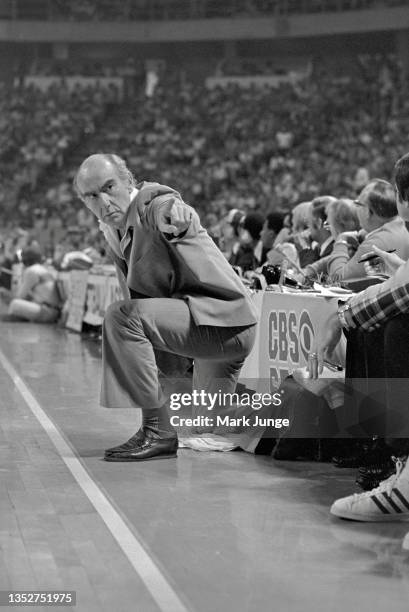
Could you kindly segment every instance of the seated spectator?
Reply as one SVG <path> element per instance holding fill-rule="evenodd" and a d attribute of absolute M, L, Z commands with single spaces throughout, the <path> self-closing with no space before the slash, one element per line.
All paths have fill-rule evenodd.
<path fill-rule="evenodd" d="M 23 272 L 22 278 L 15 297 L 9 304 L 9 314 L 16 318 L 34 322 L 51 323 L 58 320 L 61 308 L 61 304 L 54 276 L 42 263 L 43 259 L 41 251 L 38 245 L 34 242 L 22 251 L 21 258 L 25 268 Z"/>
<path fill-rule="evenodd" d="M 221 223 L 221 243 L 220 247 L 225 256 L 229 260 L 234 255 L 236 255 L 240 246 L 239 237 L 240 222 L 244 219 L 245 213 L 237 209 L 231 209 L 227 215 Z"/>
<path fill-rule="evenodd" d="M 308 226 L 310 233 L 311 245 L 307 248 L 300 251 L 299 256 L 303 268 L 327 256 L 332 252 L 334 240 L 326 224 L 327 219 L 327 215 L 326 211 L 328 204 L 336 199 L 329 196 L 319 196 L 312 201 L 309 211 L 308 218 Z"/>
<path fill-rule="evenodd" d="M 360 227 L 359 219 L 357 213 L 356 207 L 353 202 L 354 201 L 345 198 L 341 198 L 330 203 L 327 208 L 327 221 L 329 229 L 335 241 L 341 233 L 352 231 L 357 231 Z"/>
<path fill-rule="evenodd" d="M 259 241 L 264 222 L 264 217 L 258 213 L 248 213 L 241 222 L 239 233 L 239 239 L 240 245 L 236 253 L 233 253 L 229 260 L 231 265 L 239 267 L 243 272 L 255 270 L 259 264 L 255 252 L 255 250 Z"/>
<path fill-rule="evenodd" d="M 284 227 L 280 232 L 275 241 L 273 247 L 266 255 L 267 262 L 272 265 L 281 265 L 284 259 L 288 260 L 288 253 L 291 252 L 291 260 L 300 268 L 300 263 L 299 254 L 308 250 L 311 246 L 311 242 L 310 231 L 308 227 L 309 212 L 311 208 L 311 202 L 302 202 L 294 207 L 290 214 L 291 222 L 291 232 L 284 233 Z M 291 248 L 287 247 L 291 244 Z"/>
<path fill-rule="evenodd" d="M 341 233 L 358 230 L 360 226 L 355 206 L 352 200 L 342 199 L 337 200 L 333 198 L 328 204 L 326 210 L 327 217 L 322 229 L 326 229 L 330 232 L 332 240 L 330 243 L 325 243 L 321 245 L 321 256 L 318 260 L 305 268 L 304 272 L 307 278 L 316 279 L 321 275 L 328 276 L 328 264 L 333 248 L 334 242 Z M 355 251 L 350 249 L 349 256 L 352 257 Z M 324 254 L 329 247 L 330 253 Z"/>
<path fill-rule="evenodd" d="M 287 242 L 291 235 L 292 229 L 292 211 L 284 213 L 283 222 L 283 227 L 278 233 L 275 239 L 273 244 L 273 248 L 282 243 Z"/>
<path fill-rule="evenodd" d="M 365 273 L 364 263 L 360 262 L 363 255 L 370 252 L 374 245 L 385 250 L 396 249 L 397 255 L 406 261 L 409 256 L 409 234 L 402 219 L 397 216 L 398 213 L 394 189 L 392 185 L 386 181 L 379 179 L 374 179 L 363 189 L 355 203 L 357 207 L 357 212 L 362 231 L 344 232 L 337 237 L 332 254 L 328 263 L 328 273 L 335 280 L 341 280 L 364 277 Z M 351 244 L 357 244 L 357 249 L 352 258 L 348 257 Z"/>
<path fill-rule="evenodd" d="M 12 265 L 21 262 L 21 251 L 27 244 L 28 240 L 28 236 L 27 232 L 19 228 L 4 240 L 2 247 L 2 252 L 0 256 L 0 264 L 1 268 L 0 277 L 0 287 L 3 287 L 7 292 L 11 292 L 12 276 Z"/>
<path fill-rule="evenodd" d="M 312 202 L 302 202 L 293 208 L 292 221 L 292 234 L 288 241 L 295 245 L 299 256 L 299 264 L 302 269 L 307 264 L 309 255 L 304 259 L 304 254 L 308 253 L 312 246 L 312 241 L 310 232 L 309 223 L 311 212 Z"/>
<path fill-rule="evenodd" d="M 261 266 L 267 260 L 267 252 L 272 248 L 275 241 L 283 226 L 283 214 L 276 212 L 272 212 L 267 215 L 260 236 L 260 241 L 256 248 L 256 256 Z"/>

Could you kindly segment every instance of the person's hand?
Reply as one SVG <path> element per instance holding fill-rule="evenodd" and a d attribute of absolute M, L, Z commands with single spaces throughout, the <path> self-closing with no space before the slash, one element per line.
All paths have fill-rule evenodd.
<path fill-rule="evenodd" d="M 333 313 L 322 327 L 320 332 L 315 350 L 309 355 L 308 362 L 308 367 L 309 377 L 316 380 L 323 371 L 323 362 L 327 359 L 329 360 L 342 335 L 342 326 L 339 320 L 337 313 Z"/>
<path fill-rule="evenodd" d="M 359 246 L 360 240 L 359 235 L 357 231 L 345 231 L 347 232 L 343 232 L 337 236 L 336 243 L 339 242 L 346 242 L 352 247 L 356 248 Z"/>
<path fill-rule="evenodd" d="M 350 240 L 358 240 L 358 231 L 354 230 L 350 230 L 352 231 L 346 231 L 341 233 L 338 237 L 339 239 Z"/>
<path fill-rule="evenodd" d="M 171 198 L 163 204 L 158 212 L 157 223 L 157 227 L 159 231 L 177 236 L 186 231 L 190 224 L 192 217 L 192 210 L 182 201 L 175 198 Z"/>
<path fill-rule="evenodd" d="M 374 245 L 369 254 L 375 253 L 378 257 L 364 263 L 365 271 L 367 275 L 382 274 L 386 274 L 389 276 L 393 276 L 397 269 L 405 262 L 395 253 L 389 253 L 381 249 Z"/>

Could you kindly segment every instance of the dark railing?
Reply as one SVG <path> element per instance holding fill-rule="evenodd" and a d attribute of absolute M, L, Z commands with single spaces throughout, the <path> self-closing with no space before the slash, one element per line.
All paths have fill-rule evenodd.
<path fill-rule="evenodd" d="M 150 21 L 254 17 L 344 11 L 408 6 L 408 0 L 0 0 L 0 19 L 12 20 L 61 21 Z"/>

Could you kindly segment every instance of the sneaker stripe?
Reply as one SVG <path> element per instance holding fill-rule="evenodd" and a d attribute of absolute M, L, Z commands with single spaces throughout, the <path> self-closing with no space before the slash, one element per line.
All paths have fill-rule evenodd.
<path fill-rule="evenodd" d="M 382 494 L 387 502 L 388 502 L 395 512 L 400 513 L 402 513 L 402 511 L 399 507 L 391 498 L 388 494 L 387 492 L 383 492 Z"/>
<path fill-rule="evenodd" d="M 401 493 L 397 488 L 393 488 L 393 491 L 398 498 L 405 507 L 405 508 L 409 510 L 409 503 L 408 501 Z"/>
<path fill-rule="evenodd" d="M 390 514 L 390 511 L 385 507 L 382 504 L 375 495 L 372 495 L 371 498 L 372 500 L 384 514 Z"/>

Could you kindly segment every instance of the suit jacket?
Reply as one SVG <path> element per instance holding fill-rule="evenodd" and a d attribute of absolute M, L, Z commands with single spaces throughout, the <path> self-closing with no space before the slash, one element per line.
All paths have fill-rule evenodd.
<path fill-rule="evenodd" d="M 317 249 L 318 255 L 318 259 L 307 265 L 304 269 L 305 277 L 311 279 L 315 279 L 322 275 L 327 276 L 328 272 L 328 266 L 334 246 L 334 240 L 329 240 L 323 249 Z"/>
<path fill-rule="evenodd" d="M 328 264 L 328 274 L 336 280 L 348 279 L 362 277 L 366 276 L 364 264 L 359 262 L 363 255 L 371 251 L 373 244 L 384 250 L 395 249 L 398 255 L 406 261 L 409 257 L 409 234 L 403 221 L 400 217 L 395 217 L 377 229 L 367 234 L 365 238 L 358 248 L 353 257 L 349 259 L 348 250 L 348 245 L 338 242 L 336 242 Z"/>
<path fill-rule="evenodd" d="M 132 298 L 174 298 L 186 300 L 196 325 L 210 325 L 224 327 L 254 325 L 257 321 L 257 315 L 248 291 L 218 248 L 201 225 L 197 213 L 189 206 L 191 217 L 190 225 L 185 232 L 177 237 L 160 232 L 157 228 L 158 215 L 161 209 L 171 198 L 182 201 L 179 193 L 169 187 L 153 183 L 144 182 L 136 186 L 138 191 L 133 198 L 126 219 L 125 232 L 120 242 L 116 230 L 104 224 L 100 224 L 110 245 L 114 262 L 124 276 Z"/>

